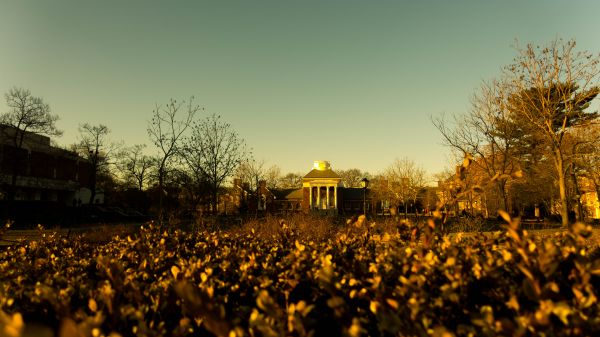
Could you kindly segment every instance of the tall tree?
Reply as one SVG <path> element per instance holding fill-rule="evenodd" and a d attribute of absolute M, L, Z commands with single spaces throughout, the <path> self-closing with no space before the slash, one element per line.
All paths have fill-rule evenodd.
<path fill-rule="evenodd" d="M 505 84 L 499 81 L 490 81 L 482 84 L 479 90 L 472 98 L 470 111 L 463 115 L 455 115 L 452 124 L 443 117 L 433 119 L 433 123 L 443 136 L 445 144 L 457 151 L 461 157 L 469 157 L 473 159 L 472 164 L 476 170 L 484 174 L 481 184 L 486 186 L 488 182 L 493 183 L 496 191 L 500 197 L 501 205 L 496 205 L 498 209 L 509 210 L 509 194 L 508 187 L 510 183 L 520 170 L 518 144 L 522 140 L 523 133 L 511 119 L 510 112 L 507 107 L 505 95 L 507 91 Z"/>
<path fill-rule="evenodd" d="M 158 218 L 161 223 L 163 219 L 163 194 L 166 193 L 164 186 L 166 177 L 170 170 L 175 158 L 180 153 L 181 147 L 181 142 L 193 121 L 195 116 L 201 108 L 193 103 L 194 97 L 192 96 L 187 103 L 184 101 L 178 102 L 172 98 L 165 106 L 157 104 L 151 119 L 148 124 L 147 132 L 152 143 L 158 148 L 159 152 L 157 164 L 157 174 L 159 197 Z"/>
<path fill-rule="evenodd" d="M 79 126 L 79 140 L 74 149 L 82 156 L 87 159 L 91 167 L 89 182 L 88 186 L 91 192 L 89 202 L 89 204 L 93 204 L 95 199 L 99 174 L 109 174 L 109 170 L 110 160 L 113 153 L 118 147 L 118 145 L 109 141 L 108 136 L 110 132 L 109 128 L 105 125 L 101 124 L 97 125 L 92 125 L 88 123 L 84 123 Z"/>
<path fill-rule="evenodd" d="M 219 190 L 225 180 L 233 175 L 247 154 L 245 143 L 229 123 L 224 122 L 219 115 L 212 114 L 204 119 L 195 123 L 192 128 L 192 134 L 186 142 L 184 153 L 187 162 L 199 170 L 205 178 L 210 189 L 211 197 L 211 201 L 213 212 L 217 212 Z"/>
<path fill-rule="evenodd" d="M 9 141 L 16 150 L 16 155 L 11 158 L 10 166 L 12 166 L 11 179 L 7 197 L 11 202 L 15 198 L 17 178 L 19 174 L 19 169 L 24 159 L 20 154 L 24 148 L 26 141 L 26 134 L 36 134 L 50 136 L 58 136 L 63 133 L 55 127 L 59 116 L 50 114 L 50 106 L 44 102 L 42 98 L 33 96 L 29 90 L 21 88 L 14 87 L 5 94 L 6 103 L 9 109 L 9 111 L 0 115 L 0 122 L 3 126 L 1 136 Z"/>
<path fill-rule="evenodd" d="M 146 146 L 145 144 L 137 144 L 123 149 L 118 155 L 118 167 L 125 181 L 129 186 L 133 185 L 141 192 L 147 184 L 151 176 L 151 171 L 154 166 L 155 162 L 154 158 L 144 153 Z"/>
<path fill-rule="evenodd" d="M 560 210 L 563 226 L 568 225 L 567 165 L 565 136 L 572 131 L 572 127 L 586 124 L 598 118 L 597 111 L 589 111 L 590 104 L 600 91 L 598 84 L 600 55 L 593 55 L 586 51 L 577 51 L 575 40 L 565 41 L 557 38 L 547 46 L 540 47 L 529 44 L 524 48 L 517 49 L 518 53 L 513 63 L 504 69 L 504 79 L 511 92 L 507 99 L 508 108 L 511 112 L 513 120 L 520 125 L 524 132 L 535 135 L 542 141 L 548 156 L 552 161 L 557 177 L 561 205 Z"/>

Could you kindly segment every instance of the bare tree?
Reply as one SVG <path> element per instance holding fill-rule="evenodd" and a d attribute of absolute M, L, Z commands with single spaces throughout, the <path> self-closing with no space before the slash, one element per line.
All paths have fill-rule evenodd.
<path fill-rule="evenodd" d="M 266 180 L 267 171 L 264 166 L 265 166 L 265 159 L 258 160 L 251 158 L 247 158 L 241 162 L 236 171 L 236 176 L 238 176 L 243 182 L 248 184 L 249 189 L 254 192 L 254 196 L 256 204 L 256 215 L 260 207 L 261 198 L 260 197 L 260 181 Z"/>
<path fill-rule="evenodd" d="M 192 166 L 200 172 L 205 178 L 210 189 L 211 195 L 211 200 L 213 212 L 217 212 L 219 190 L 224 181 L 235 173 L 237 168 L 241 164 L 247 153 L 244 141 L 240 137 L 233 129 L 231 125 L 221 120 L 220 116 L 213 114 L 204 119 L 195 123 L 192 128 L 192 133 L 190 137 L 186 142 L 184 156 L 188 165 Z"/>
<path fill-rule="evenodd" d="M 236 171 L 236 176 L 240 178 L 243 182 L 248 183 L 249 188 L 255 191 L 261 180 L 265 181 L 268 188 L 276 189 L 282 186 L 281 182 L 282 178 L 281 174 L 281 170 L 277 165 L 273 165 L 268 168 L 264 168 L 266 163 L 264 159 L 258 160 L 251 158 L 246 158 L 240 165 Z"/>
<path fill-rule="evenodd" d="M 182 147 L 180 155 L 183 166 L 177 168 L 169 175 L 171 180 L 177 185 L 182 187 L 181 192 L 184 196 L 187 202 L 187 206 L 192 210 L 196 210 L 198 205 L 207 204 L 207 197 L 210 197 L 208 180 L 202 168 L 199 166 L 194 153 L 188 151 L 184 143 L 184 147 Z M 208 198 L 208 203 L 212 202 L 212 199 Z"/>
<path fill-rule="evenodd" d="M 388 167 L 383 175 L 383 176 L 387 182 L 387 187 L 390 195 L 396 200 L 398 205 L 403 204 L 405 215 L 408 210 L 407 205 L 412 202 L 415 206 L 420 191 L 426 186 L 426 171 L 407 158 L 403 158 L 401 159 L 396 159 L 393 164 Z"/>
<path fill-rule="evenodd" d="M 89 204 L 93 204 L 95 199 L 98 179 L 100 174 L 109 174 L 109 168 L 111 158 L 115 150 L 119 147 L 118 144 L 108 141 L 109 128 L 105 125 L 101 124 L 97 125 L 92 125 L 88 123 L 84 123 L 79 126 L 79 132 L 80 134 L 78 143 L 74 145 L 75 150 L 90 163 L 91 169 L 89 180 L 90 197 Z"/>
<path fill-rule="evenodd" d="M 151 176 L 151 171 L 156 161 L 151 156 L 144 154 L 145 144 L 136 144 L 121 151 L 118 156 L 118 167 L 121 172 L 126 183 L 133 185 L 141 192 L 147 184 Z"/>
<path fill-rule="evenodd" d="M 519 50 L 515 62 L 504 69 L 504 80 L 511 91 L 507 101 L 508 107 L 513 115 L 513 120 L 518 123 L 525 132 L 538 136 L 547 150 L 546 154 L 552 159 L 557 178 L 560 196 L 562 225 L 568 225 L 567 164 L 565 138 L 571 131 L 573 126 L 588 124 L 598 118 L 597 112 L 588 111 L 591 102 L 600 92 L 598 85 L 600 55 L 593 55 L 587 51 L 575 51 L 575 40 L 565 41 L 558 38 L 545 47 L 529 45 Z"/>
<path fill-rule="evenodd" d="M 456 201 L 455 203 L 456 192 L 454 186 L 455 175 L 455 171 L 448 168 L 443 169 L 445 170 L 435 173 L 433 176 L 437 183 L 437 200 L 436 207 L 430 209 L 438 209 L 436 210 L 447 212 L 449 207 L 456 209 Z"/>
<path fill-rule="evenodd" d="M 168 104 L 162 106 L 157 104 L 151 119 L 148 124 L 147 132 L 151 141 L 159 149 L 159 154 L 157 164 L 157 175 L 159 195 L 158 217 L 161 222 L 163 218 L 163 203 L 164 185 L 166 177 L 170 170 L 175 157 L 180 153 L 182 139 L 185 135 L 198 111 L 203 110 L 198 106 L 193 103 L 194 97 L 192 96 L 187 103 L 184 101 L 178 102 L 172 98 Z"/>
<path fill-rule="evenodd" d="M 291 189 L 294 188 L 301 188 L 302 186 L 302 174 L 298 173 L 287 173 L 286 175 L 281 178 L 281 188 Z"/>
<path fill-rule="evenodd" d="M 280 188 L 282 176 L 281 175 L 281 171 L 280 167 L 276 165 L 272 165 L 266 170 L 265 174 L 265 178 L 267 185 L 268 189 L 276 189 Z"/>
<path fill-rule="evenodd" d="M 258 189 L 260 180 L 265 180 L 266 176 L 265 161 L 264 159 L 258 160 L 251 158 L 247 158 L 242 160 L 236 170 L 235 175 L 240 178 L 243 182 L 248 184 L 248 188 L 254 191 Z"/>
<path fill-rule="evenodd" d="M 63 133 L 56 128 L 57 115 L 52 115 L 48 104 L 44 102 L 42 98 L 33 96 L 29 90 L 21 88 L 14 87 L 5 94 L 6 103 L 9 108 L 9 111 L 0 115 L 0 120 L 2 133 L 1 136 L 9 141 L 9 142 L 16 150 L 16 155 L 10 157 L 9 164 L 12 168 L 10 185 L 8 189 L 8 200 L 14 200 L 16 191 L 17 176 L 19 175 L 19 169 L 24 159 L 21 154 L 26 142 L 26 134 L 34 134 L 50 136 L 59 136 Z"/>
<path fill-rule="evenodd" d="M 506 94 L 507 90 L 502 82 L 496 81 L 483 83 L 478 93 L 473 96 L 471 103 L 471 109 L 467 114 L 456 116 L 450 124 L 444 117 L 434 118 L 433 123 L 443 136 L 445 144 L 458 151 L 461 157 L 469 157 L 473 159 L 472 163 L 478 171 L 484 173 L 483 180 L 488 181 L 492 180 L 502 203 L 498 208 L 508 211 L 509 205 L 509 194 L 508 187 L 516 172 L 520 170 L 518 144 L 522 139 L 523 133 L 516 124 L 511 121 L 511 115 L 506 104 Z M 486 185 L 485 181 L 479 182 Z"/>
<path fill-rule="evenodd" d="M 354 168 L 353 169 L 341 170 L 337 170 L 336 172 L 342 179 L 343 184 L 344 183 L 345 187 L 351 187 L 356 188 L 361 187 L 361 180 L 364 178 L 371 179 L 371 175 L 367 172 L 364 172 L 358 169 Z"/>

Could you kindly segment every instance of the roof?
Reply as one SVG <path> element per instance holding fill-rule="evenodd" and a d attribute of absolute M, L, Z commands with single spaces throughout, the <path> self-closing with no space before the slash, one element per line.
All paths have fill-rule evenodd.
<path fill-rule="evenodd" d="M 291 199 L 303 199 L 303 189 L 301 188 L 299 189 L 293 190 L 293 191 L 288 194 L 287 193 L 286 199 L 290 200 Z"/>
<path fill-rule="evenodd" d="M 344 188 L 340 190 L 341 194 L 345 200 L 362 200 L 363 198 L 363 194 L 366 191 L 362 188 Z M 366 196 L 367 198 L 371 198 L 371 190 L 367 188 L 366 192 Z"/>
<path fill-rule="evenodd" d="M 332 178 L 341 179 L 341 177 L 336 173 L 330 169 L 321 170 L 313 169 L 307 174 L 302 178 L 306 178 L 310 179 L 321 178 Z"/>
<path fill-rule="evenodd" d="M 272 191 L 271 191 L 277 200 L 282 200 L 303 199 L 303 188 L 291 188 L 289 189 L 276 189 Z"/>

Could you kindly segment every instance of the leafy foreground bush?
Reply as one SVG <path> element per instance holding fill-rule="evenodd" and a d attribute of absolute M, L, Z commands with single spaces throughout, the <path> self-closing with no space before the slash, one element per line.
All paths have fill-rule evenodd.
<path fill-rule="evenodd" d="M 600 255 L 597 248 L 589 252 L 584 240 L 591 228 L 576 224 L 570 231 L 537 240 L 511 224 L 506 231 L 489 234 L 442 236 L 436 232 L 433 222 L 419 226 L 400 224 L 392 230 L 364 223 L 362 218 L 355 223 L 347 225 L 319 238 L 308 236 L 282 222 L 279 230 L 266 237 L 253 230 L 232 232 L 168 232 L 152 224 L 145 225 L 135 237 L 114 238 L 104 245 L 86 243 L 83 239 L 68 240 L 47 234 L 42 240 L 4 248 L 0 253 L 0 336 L 18 336 L 44 327 L 59 336 L 263 336 L 412 335 L 416 336 L 487 335 L 567 335 L 600 336 L 600 317 L 597 286 L 600 282 Z"/>

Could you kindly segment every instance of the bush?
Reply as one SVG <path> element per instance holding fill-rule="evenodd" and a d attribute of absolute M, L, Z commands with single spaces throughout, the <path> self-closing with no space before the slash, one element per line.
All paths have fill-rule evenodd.
<path fill-rule="evenodd" d="M 600 335 L 599 291 L 595 284 L 600 284 L 600 254 L 586 245 L 591 228 L 576 224 L 569 232 L 554 233 L 543 238 L 532 237 L 512 224 L 503 232 L 443 236 L 433 221 L 421 224 L 408 222 L 379 224 L 369 223 L 361 216 L 357 221 L 335 227 L 317 219 L 281 221 L 272 218 L 228 231 L 167 231 L 151 223 L 143 226 L 137 234 L 125 237 L 116 236 L 104 245 L 90 243 L 81 238 L 67 240 L 48 233 L 42 240 L 7 247 L 0 251 L 0 331 L 23 332 L 23 324 L 43 324 L 55 331 L 70 331 L 73 335 L 152 336 L 196 336 L 423 335 L 443 336 L 448 334 L 485 336 L 506 335 Z"/>

